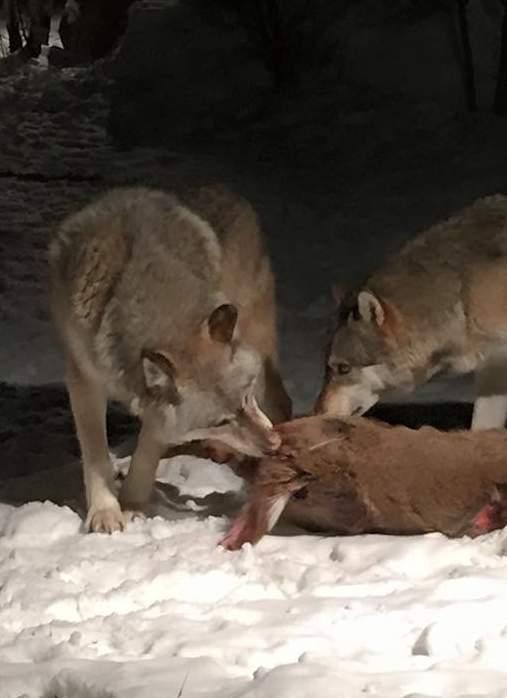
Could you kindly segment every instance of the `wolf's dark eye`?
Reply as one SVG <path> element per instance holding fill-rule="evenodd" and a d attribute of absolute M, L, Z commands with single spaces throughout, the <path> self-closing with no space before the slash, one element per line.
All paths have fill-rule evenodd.
<path fill-rule="evenodd" d="M 336 369 L 336 370 L 339 375 L 345 375 L 351 372 L 351 365 L 345 362 L 341 362 L 337 364 Z"/>

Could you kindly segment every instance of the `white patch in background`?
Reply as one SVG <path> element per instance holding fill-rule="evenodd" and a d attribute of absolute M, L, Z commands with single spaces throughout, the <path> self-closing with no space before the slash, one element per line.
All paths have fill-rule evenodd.
<path fill-rule="evenodd" d="M 231 469 L 225 464 L 218 464 L 210 460 L 181 455 L 173 458 L 160 461 L 156 477 L 158 482 L 170 484 L 178 487 L 180 494 L 198 497 L 205 497 L 213 492 L 222 493 L 241 490 L 244 484 L 242 479 L 235 475 Z"/>

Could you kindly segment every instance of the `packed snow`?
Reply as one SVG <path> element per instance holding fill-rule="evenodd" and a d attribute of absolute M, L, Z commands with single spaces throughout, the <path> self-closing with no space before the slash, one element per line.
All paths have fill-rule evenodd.
<path fill-rule="evenodd" d="M 210 461 L 190 462 L 180 459 L 161 463 L 160 480 L 178 486 L 185 502 L 186 512 L 159 505 L 159 515 L 132 523 L 123 534 L 82 534 L 80 517 L 69 508 L 47 502 L 32 502 L 17 508 L 0 504 L 0 695 L 4 698 L 116 698 L 219 697 L 292 698 L 378 695 L 392 698 L 422 696 L 507 696 L 505 658 L 507 651 L 507 532 L 500 530 L 476 540 L 449 540 L 439 534 L 400 538 L 373 535 L 345 538 L 311 536 L 293 530 L 267 536 L 254 548 L 248 545 L 234 554 L 216 545 L 228 522 L 224 516 L 197 517 L 192 491 L 201 500 L 210 492 L 237 490 L 241 481 Z"/>

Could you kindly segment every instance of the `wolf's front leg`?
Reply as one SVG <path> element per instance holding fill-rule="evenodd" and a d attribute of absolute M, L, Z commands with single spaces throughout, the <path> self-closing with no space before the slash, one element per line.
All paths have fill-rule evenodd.
<path fill-rule="evenodd" d="M 157 469 L 160 459 L 165 453 L 167 446 L 160 437 L 160 430 L 158 422 L 155 416 L 145 415 L 139 436 L 136 448 L 132 457 L 130 466 L 127 476 L 122 485 L 120 492 L 120 500 L 122 508 L 128 517 L 145 511 L 150 499 Z"/>
<path fill-rule="evenodd" d="M 488 358 L 483 366 L 477 370 L 476 383 L 477 397 L 475 401 L 472 420 L 472 429 L 475 430 L 504 427 L 507 414 L 507 353 L 502 352 Z"/>
<path fill-rule="evenodd" d="M 124 523 L 123 516 L 114 489 L 114 474 L 107 443 L 106 420 L 107 396 L 103 387 L 99 382 L 82 371 L 73 357 L 67 357 L 66 366 L 66 382 L 81 452 L 88 510 L 86 521 L 87 529 L 96 532 L 111 532 L 123 529 Z"/>

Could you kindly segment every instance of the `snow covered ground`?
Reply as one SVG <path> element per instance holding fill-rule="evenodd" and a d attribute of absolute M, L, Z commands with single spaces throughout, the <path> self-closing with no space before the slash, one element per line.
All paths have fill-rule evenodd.
<path fill-rule="evenodd" d="M 62 362 L 47 315 L 44 254 L 49 236 L 62 217 L 108 186 L 141 181 L 166 186 L 220 177 L 247 195 L 258 209 L 267 233 L 279 282 L 283 370 L 297 410 L 308 410 L 318 390 L 324 332 L 331 308 L 329 284 L 355 281 L 405 238 L 479 196 L 507 190 L 505 121 L 484 113 L 454 116 L 430 102 L 417 104 L 384 97 L 381 104 L 342 95 L 338 110 L 326 90 L 310 92 L 301 103 L 291 103 L 241 130 L 232 129 L 197 147 L 159 148 L 115 151 L 106 133 L 108 82 L 99 69 L 56 72 L 32 65 L 11 78 L 0 77 L 0 377 L 0 650 L 0 698 L 281 698 L 438 697 L 507 696 L 507 532 L 499 531 L 477 540 L 450 541 L 438 535 L 410 538 L 372 536 L 341 538 L 311 536 L 281 527 L 254 547 L 230 554 L 216 546 L 236 502 L 238 480 L 226 469 L 205 461 L 182 459 L 161 464 L 155 518 L 133 523 L 123 535 L 83 535 L 80 529 L 80 476 L 70 417 L 61 386 Z M 417 399 L 469 399 L 470 382 L 432 384 Z M 112 446 L 118 446 L 133 427 L 119 412 L 111 411 Z"/>
<path fill-rule="evenodd" d="M 339 538 L 302 535 L 269 535 L 255 549 L 248 546 L 238 553 L 227 552 L 216 545 L 226 523 L 222 516 L 197 520 L 191 509 L 184 513 L 161 508 L 161 516 L 132 524 L 125 533 L 111 536 L 81 534 L 79 517 L 70 508 L 35 502 L 16 508 L 0 505 L 0 695 L 4 698 L 34 697 L 55 698 L 196 698 L 203 696 L 222 698 L 331 698 L 443 696 L 507 696 L 505 660 L 507 649 L 507 533 L 501 530 L 477 540 L 449 541 L 439 534 L 401 538 L 374 536 Z M 237 486 L 237 480 L 209 462 L 195 463 L 162 463 L 163 480 L 176 483 L 188 499 Z"/>

